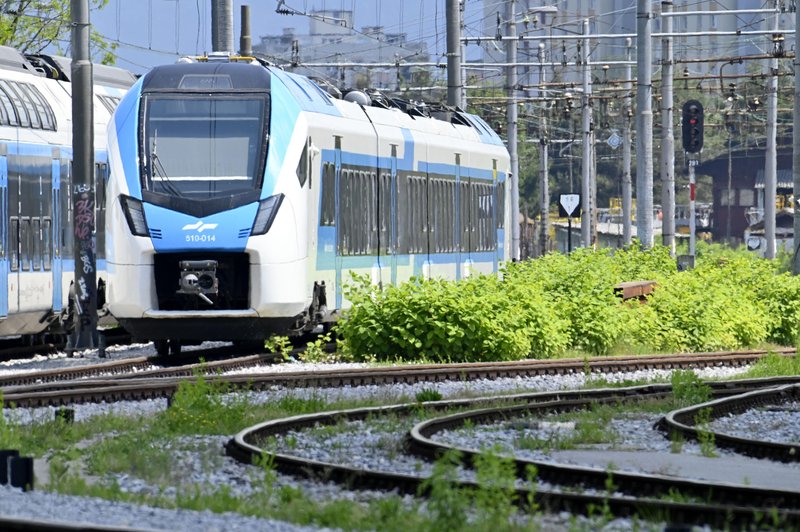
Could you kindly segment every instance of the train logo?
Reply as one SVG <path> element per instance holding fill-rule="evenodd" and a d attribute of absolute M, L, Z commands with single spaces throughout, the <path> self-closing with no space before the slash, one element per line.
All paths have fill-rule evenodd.
<path fill-rule="evenodd" d="M 187 231 L 191 231 L 195 230 L 200 233 L 206 230 L 212 230 L 217 228 L 218 224 L 212 223 L 204 223 L 200 220 L 193 224 L 188 224 L 183 227 L 182 230 Z"/>

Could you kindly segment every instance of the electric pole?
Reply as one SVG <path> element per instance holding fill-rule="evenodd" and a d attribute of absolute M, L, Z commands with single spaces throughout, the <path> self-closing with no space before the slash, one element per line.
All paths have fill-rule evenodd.
<path fill-rule="evenodd" d="M 515 15 L 515 0 L 507 0 L 506 5 L 507 27 L 507 34 L 509 38 L 506 43 L 507 61 L 508 65 L 507 70 L 508 102 L 507 107 L 507 139 L 511 170 L 512 234 L 512 243 L 511 252 L 512 260 L 516 261 L 520 260 L 520 230 L 519 207 L 519 171 L 517 147 L 517 128 L 518 114 L 516 93 L 517 79 L 516 65 L 517 61 L 517 45 Z"/>
<path fill-rule="evenodd" d="M 592 246 L 591 235 L 592 206 L 591 201 L 591 188 L 592 174 L 591 170 L 592 150 L 592 139 L 591 94 L 591 74 L 589 60 L 590 53 L 588 36 L 589 32 L 589 19 L 584 19 L 582 27 L 582 35 L 586 37 L 582 40 L 581 57 L 583 77 L 582 82 L 581 110 L 582 120 L 582 181 L 581 204 L 582 208 L 581 225 L 581 238 L 583 248 Z"/>
<path fill-rule="evenodd" d="M 212 0 L 211 4 L 212 12 L 211 16 L 212 32 L 212 51 L 217 52 L 234 52 L 233 17 L 233 0 Z"/>
<path fill-rule="evenodd" d="M 637 207 L 637 234 L 643 248 L 651 248 L 653 244 L 653 128 L 652 99 L 652 46 L 651 41 L 652 9 L 650 0 L 637 0 L 637 151 Z"/>
<path fill-rule="evenodd" d="M 460 0 L 446 0 L 447 49 L 447 102 L 449 106 L 462 107 L 461 97 L 462 83 L 462 59 L 461 55 L 462 51 L 461 34 Z"/>
<path fill-rule="evenodd" d="M 626 246 L 630 244 L 632 239 L 632 230 L 631 226 L 632 212 L 632 190 L 631 167 L 631 120 L 633 115 L 632 100 L 633 83 L 632 82 L 632 70 L 630 62 L 631 58 L 632 39 L 630 37 L 626 39 L 626 57 L 627 61 L 625 73 L 625 91 L 623 141 L 623 159 L 622 192 L 623 236 L 623 242 Z"/>
<path fill-rule="evenodd" d="M 674 73 L 673 52 L 673 43 L 671 35 L 673 28 L 673 16 L 662 17 L 663 30 L 668 36 L 662 38 L 662 139 L 661 162 L 662 197 L 662 244 L 670 249 L 670 254 L 675 255 L 675 180 L 674 171 L 675 161 L 673 119 L 673 77 Z M 662 0 L 662 13 L 671 13 L 673 5 L 672 0 Z"/>
<path fill-rule="evenodd" d="M 793 183 L 794 205 L 794 231 L 792 260 L 793 274 L 796 275 L 800 274 L 800 224 L 800 209 L 798 203 L 798 197 L 800 197 L 800 134 L 794 134 L 793 139 Z M 800 54 L 796 53 L 793 60 L 794 74 L 794 90 L 793 123 L 800 124 Z M 800 51 L 800 31 L 796 31 L 795 36 L 795 51 Z M 795 11 L 795 28 L 800 28 L 800 9 Z"/>
<path fill-rule="evenodd" d="M 70 297 L 73 307 L 74 331 L 70 337 L 66 352 L 71 353 L 78 349 L 98 347 L 97 326 L 97 293 L 95 233 L 94 121 L 92 84 L 93 70 L 90 53 L 90 21 L 88 0 L 71 0 L 72 36 L 72 129 L 73 161 L 72 191 L 74 250 L 74 283 Z"/>
<path fill-rule="evenodd" d="M 538 48 L 538 58 L 540 63 L 539 72 L 539 78 L 540 88 L 538 96 L 541 101 L 542 112 L 539 125 L 540 149 L 541 193 L 541 223 L 542 221 L 540 245 L 540 255 L 544 256 L 548 250 L 549 220 L 549 186 L 548 163 L 548 146 L 549 142 L 547 128 L 547 91 L 542 89 L 545 85 L 545 71 L 543 66 L 545 53 L 545 47 L 544 43 L 539 43 Z"/>
<path fill-rule="evenodd" d="M 776 204 L 777 182 L 777 149 L 776 145 L 777 139 L 778 75 L 778 64 L 777 51 L 773 45 L 772 58 L 768 60 L 769 77 L 768 86 L 766 151 L 765 158 L 765 196 L 764 213 L 766 248 L 765 257 L 769 259 L 775 258 L 776 252 Z M 779 17 L 777 0 L 773 0 L 770 5 L 775 8 L 775 12 L 772 16 L 773 20 L 773 28 L 776 32 L 773 36 L 773 40 L 778 38 L 777 31 L 779 28 Z"/>
<path fill-rule="evenodd" d="M 240 55 L 247 57 L 252 56 L 252 41 L 250 21 L 250 5 L 241 5 L 241 23 L 240 46 Z"/>

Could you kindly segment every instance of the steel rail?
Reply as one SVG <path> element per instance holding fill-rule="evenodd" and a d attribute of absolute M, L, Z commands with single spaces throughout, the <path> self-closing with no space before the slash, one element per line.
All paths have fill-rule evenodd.
<path fill-rule="evenodd" d="M 475 400 L 443 401 L 364 408 L 311 414 L 264 422 L 241 431 L 226 443 L 226 454 L 244 463 L 250 464 L 267 459 L 281 472 L 344 483 L 352 488 L 391 489 L 414 494 L 426 494 L 426 477 L 370 470 L 269 451 L 260 447 L 260 442 L 271 436 L 318 425 L 334 424 L 344 420 L 357 420 L 376 415 L 413 413 L 424 407 L 435 409 L 465 407 L 492 402 L 497 402 L 497 398 L 480 398 Z M 798 494 L 775 491 L 776 505 L 772 506 L 770 499 L 765 495 L 760 498 L 769 508 L 761 508 L 750 505 L 676 503 L 648 498 L 624 497 L 609 494 L 593 495 L 539 489 L 534 493 L 520 487 L 517 491 L 517 500 L 522 503 L 532 497 L 539 506 L 548 511 L 567 511 L 586 514 L 591 506 L 606 505 L 614 515 L 654 514 L 663 515 L 676 522 L 706 524 L 714 526 L 748 525 L 757 521 L 759 517 L 771 512 L 782 520 L 782 524 L 800 524 L 800 511 L 778 509 L 777 503 L 783 500 L 797 500 Z M 645 397 L 649 394 L 664 394 L 665 384 L 621 389 L 523 394 L 513 396 L 513 400 L 538 401 L 547 408 L 558 408 L 562 401 L 619 400 L 632 396 Z M 477 488 L 475 482 L 456 482 L 459 487 Z M 586 478 L 586 468 L 578 468 L 574 478 Z M 609 473 L 602 471 L 604 483 Z M 711 492 L 717 486 L 706 485 Z M 757 492 L 752 488 L 751 495 Z M 565 469 L 572 467 L 564 464 Z"/>
<path fill-rule="evenodd" d="M 355 371 L 366 374 L 384 374 L 405 373 L 409 371 L 435 371 L 441 373 L 463 372 L 465 376 L 472 374 L 491 376 L 548 375 L 582 373 L 589 369 L 593 372 L 604 373 L 619 371 L 630 371 L 632 365 L 637 369 L 669 369 L 723 366 L 739 366 L 752 363 L 768 353 L 763 350 L 749 350 L 671 355 L 649 355 L 598 357 L 587 359 L 533 359 L 513 361 L 442 364 L 408 364 L 352 369 L 318 370 L 315 374 L 327 377 L 350 374 Z M 280 360 L 280 355 L 270 354 L 252 355 L 226 360 L 219 360 L 148 370 L 144 368 L 167 363 L 174 364 L 183 360 L 195 360 L 202 356 L 221 357 L 235 350 L 228 346 L 182 354 L 180 358 L 168 357 L 143 357 L 83 366 L 26 372 L 0 377 L 0 388 L 4 387 L 82 378 L 111 374 L 116 378 L 169 377 L 195 374 L 203 368 L 207 374 L 243 367 L 249 367 Z M 788 357 L 796 352 L 794 347 L 774 351 Z M 292 377 L 305 375 L 309 372 L 284 372 Z M 298 355 L 303 350 L 295 349 L 289 355 Z"/>
<path fill-rule="evenodd" d="M 469 422 L 480 424 L 527 414 L 537 414 L 542 415 L 587 409 L 594 403 L 598 404 L 664 397 L 664 395 L 647 391 L 640 396 L 630 395 L 570 400 L 559 400 L 547 402 L 468 411 L 423 421 L 412 427 L 406 438 L 407 449 L 413 454 L 429 460 L 435 459 L 449 451 L 457 451 L 471 462 L 481 454 L 480 450 L 454 446 L 435 441 L 433 437 L 441 431 L 460 427 Z M 613 471 L 613 481 L 616 489 L 628 494 L 644 494 L 650 496 L 668 496 L 671 490 L 707 501 L 747 506 L 793 508 L 800 508 L 800 492 L 716 483 L 651 474 Z M 586 488 L 603 489 L 611 474 L 606 469 L 560 464 L 549 461 L 513 458 L 519 476 L 523 476 L 529 466 L 535 466 L 541 479 L 558 484 L 580 485 Z"/>
<path fill-rule="evenodd" d="M 209 381 L 224 382 L 235 389 L 261 390 L 276 386 L 301 388 L 314 387 L 330 387 L 430 382 L 463 381 L 512 377 L 582 373 L 586 371 L 586 361 L 572 359 L 563 364 L 556 361 L 529 361 L 500 363 L 380 367 L 304 372 L 257 373 L 224 376 L 211 374 L 206 377 Z M 142 372 L 140 377 L 128 376 L 124 378 L 86 379 L 72 381 L 35 384 L 2 388 L 4 406 L 22 407 L 59 406 L 88 402 L 147 399 L 172 396 L 180 383 L 196 379 L 196 372 L 181 368 L 181 375 L 174 377 L 162 375 L 155 378 Z M 637 357 L 619 360 L 603 359 L 589 363 L 589 370 L 600 375 L 607 372 L 646 368 L 678 369 L 698 366 L 739 365 L 752 362 L 761 355 L 750 353 L 739 354 L 703 355 L 699 358 L 683 356 L 675 357 Z M 730 394 L 740 386 L 723 381 L 712 386 L 720 387 L 720 394 Z M 775 380 L 776 384 L 797 382 L 795 377 L 782 377 Z M 744 382 L 761 382 L 756 379 Z"/>
<path fill-rule="evenodd" d="M 762 406 L 782 403 L 791 400 L 800 400 L 800 384 L 789 384 L 764 390 L 757 390 L 715 400 L 670 412 L 661 421 L 659 425 L 665 432 L 681 434 L 690 439 L 698 440 L 702 433 L 712 434 L 714 440 L 714 444 L 749 456 L 787 462 L 800 462 L 800 442 L 788 443 L 744 438 L 697 426 L 698 415 L 703 411 L 709 411 L 711 420 L 730 414 L 739 414 L 745 411 Z"/>

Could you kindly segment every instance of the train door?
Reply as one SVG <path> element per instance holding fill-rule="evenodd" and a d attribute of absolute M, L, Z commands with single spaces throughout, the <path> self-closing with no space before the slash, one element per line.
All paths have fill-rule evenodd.
<path fill-rule="evenodd" d="M 456 279 L 460 280 L 462 276 L 462 250 L 461 241 L 462 237 L 461 226 L 461 214 L 460 203 L 462 171 L 461 164 L 461 154 L 457 152 L 454 156 L 455 170 L 455 189 L 454 193 L 455 197 L 454 204 L 454 230 L 455 240 L 454 244 L 455 248 L 456 264 Z"/>
<path fill-rule="evenodd" d="M 7 159 L 4 155 L 0 157 L 0 320 L 8 315 L 9 306 L 8 277 L 9 252 L 8 243 L 8 222 L 9 218 L 8 201 L 8 185 Z"/>
<path fill-rule="evenodd" d="M 473 254 L 475 250 L 475 223 L 473 206 L 474 200 L 473 196 L 474 192 L 472 170 L 468 161 L 466 167 L 461 168 L 459 191 L 459 206 L 461 245 L 461 277 L 467 277 L 473 272 L 474 262 Z"/>
<path fill-rule="evenodd" d="M 61 272 L 60 285 L 62 308 L 67 298 L 66 296 L 69 292 L 69 287 L 74 277 L 71 273 L 74 272 L 72 218 L 71 173 L 73 169 L 69 157 L 73 154 L 62 152 L 60 162 L 59 178 L 60 184 L 58 193 L 59 199 L 59 217 L 57 223 L 60 230 L 57 239 L 60 247 L 56 248 L 59 255 Z"/>
<path fill-rule="evenodd" d="M 342 275 L 343 257 L 338 244 L 340 240 L 341 224 L 340 195 L 340 190 L 341 173 L 342 169 L 341 136 L 335 136 L 334 167 L 335 183 L 334 181 L 335 201 L 334 241 L 335 257 L 335 309 L 341 309 L 343 304 L 342 283 Z"/>
<path fill-rule="evenodd" d="M 8 219 L 7 233 L 8 251 L 8 274 L 7 278 L 8 288 L 8 313 L 13 314 L 19 311 L 20 266 L 20 176 L 9 173 L 7 179 L 7 193 Z M 8 163 L 5 168 L 8 170 Z"/>
<path fill-rule="evenodd" d="M 52 215 L 50 219 L 45 221 L 45 240 L 49 242 L 49 248 L 53 252 L 47 256 L 52 263 L 52 272 L 53 292 L 52 307 L 54 312 L 59 312 L 63 309 L 62 300 L 62 282 L 63 268 L 60 251 L 61 211 L 61 181 L 60 177 L 61 171 L 61 164 L 58 159 L 54 159 L 51 164 L 52 168 Z"/>
<path fill-rule="evenodd" d="M 391 234 L 388 248 L 391 258 L 391 285 L 397 285 L 398 251 L 398 178 L 397 151 L 398 145 L 392 143 L 391 148 L 390 171 L 390 188 L 391 192 L 389 197 L 390 219 Z"/>
<path fill-rule="evenodd" d="M 11 183 L 17 182 L 18 206 L 17 227 L 19 253 L 18 270 L 20 284 L 18 292 L 20 312 L 30 311 L 43 312 L 49 311 L 52 306 L 52 294 L 51 249 L 48 235 L 51 230 L 52 218 L 50 201 L 52 193 L 52 152 L 43 157 L 42 151 L 32 150 L 30 152 L 9 157 L 9 170 Z M 12 225 L 14 221 L 12 209 Z"/>

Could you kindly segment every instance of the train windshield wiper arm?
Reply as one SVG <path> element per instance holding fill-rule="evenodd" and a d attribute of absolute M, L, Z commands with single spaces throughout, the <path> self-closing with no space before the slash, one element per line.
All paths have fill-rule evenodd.
<path fill-rule="evenodd" d="M 180 197 L 184 196 L 176 186 L 172 183 L 157 154 L 157 129 L 154 135 L 152 150 L 150 157 L 151 162 L 150 169 L 152 179 L 154 172 L 161 178 L 162 185 L 169 194 Z"/>

